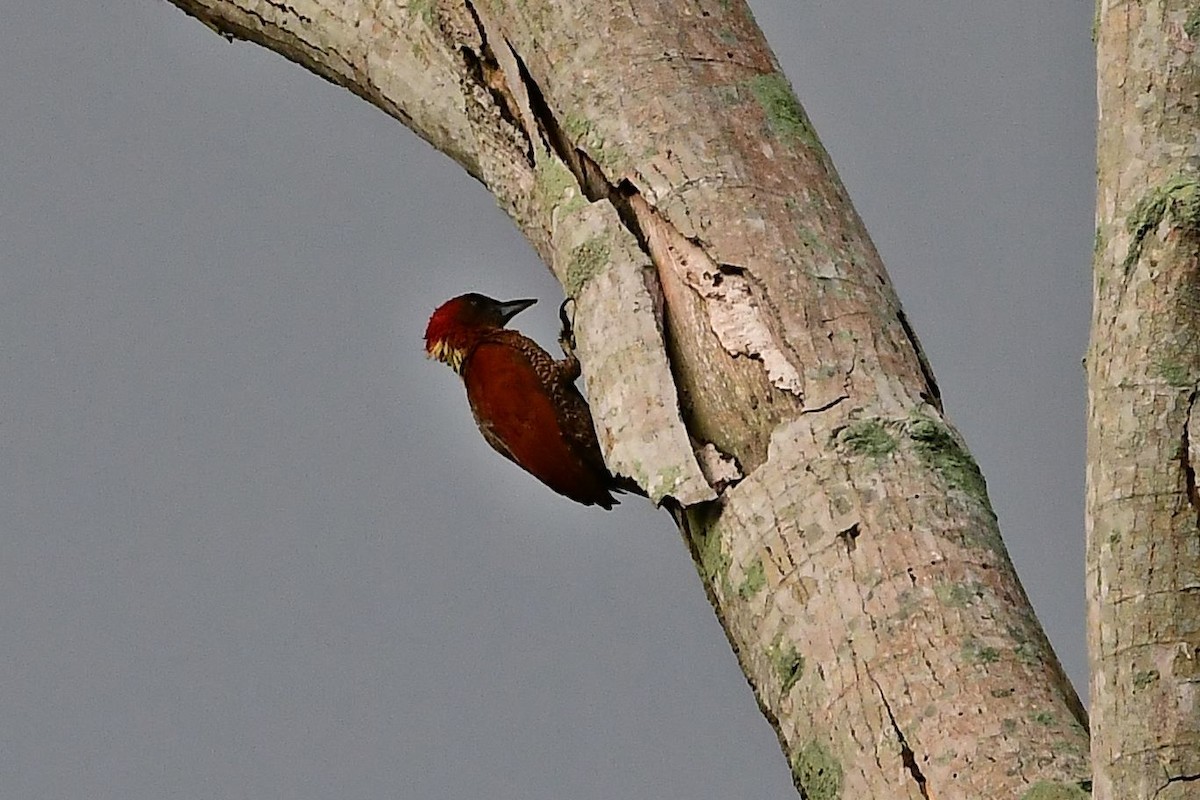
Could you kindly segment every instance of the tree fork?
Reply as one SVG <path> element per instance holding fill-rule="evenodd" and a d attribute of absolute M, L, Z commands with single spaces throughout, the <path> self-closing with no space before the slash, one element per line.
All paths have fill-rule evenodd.
<path fill-rule="evenodd" d="M 1077 797 L 1088 778 L 1084 713 L 1039 627 L 1004 549 L 978 468 L 941 412 L 938 389 L 876 253 L 825 152 L 746 7 L 736 0 L 688 0 L 674 4 L 457 0 L 294 2 L 172 0 L 222 33 L 257 42 L 350 89 L 407 125 L 486 185 L 578 303 L 576 326 L 589 397 L 610 468 L 637 480 L 655 500 L 675 507 L 708 592 L 768 721 L 775 727 L 802 797 Z M 720 480 L 705 480 L 694 446 L 706 465 L 732 465 Z"/>

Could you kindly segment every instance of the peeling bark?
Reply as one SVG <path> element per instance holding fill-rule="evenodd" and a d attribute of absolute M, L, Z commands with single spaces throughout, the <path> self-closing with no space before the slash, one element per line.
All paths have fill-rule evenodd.
<path fill-rule="evenodd" d="M 578 350 L 605 454 L 613 470 L 633 477 L 678 519 L 704 584 L 766 717 L 775 728 L 801 796 L 813 799 L 1011 797 L 1087 779 L 1084 713 L 1042 633 L 1005 552 L 978 468 L 941 411 L 936 383 L 869 239 L 815 133 L 743 3 L 720 0 L 602 3 L 487 0 L 295 0 L 287 5 L 246 0 L 173 0 L 220 31 L 266 45 L 375 103 L 463 165 L 493 193 L 576 301 Z"/>
<path fill-rule="evenodd" d="M 1106 800 L 1138 797 L 1179 798 L 1196 796 L 1188 777 L 1200 773 L 1200 708 L 1196 690 L 1200 669 L 1200 505 L 1195 470 L 1199 443 L 1195 407 L 1200 377 L 1200 182 L 1196 134 L 1200 92 L 1200 6 L 1193 0 L 1150 0 L 1136 3 L 1101 0 L 1098 6 L 1097 51 L 1099 105 L 1097 235 L 1094 269 L 1094 318 L 1088 359 L 1089 427 L 1087 495 L 1089 644 L 1092 675 L 1094 797 Z"/>

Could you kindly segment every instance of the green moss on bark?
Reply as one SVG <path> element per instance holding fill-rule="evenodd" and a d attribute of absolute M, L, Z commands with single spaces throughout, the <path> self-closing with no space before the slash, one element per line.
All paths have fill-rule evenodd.
<path fill-rule="evenodd" d="M 782 636 L 778 636 L 769 648 L 768 653 L 773 668 L 780 681 L 782 695 L 787 695 L 804 674 L 805 660 L 796 650 L 791 642 L 784 642 Z"/>
<path fill-rule="evenodd" d="M 878 459 L 888 455 L 896 449 L 897 442 L 878 419 L 869 419 L 856 422 L 846 427 L 839 435 L 840 440 L 848 446 L 852 452 Z"/>
<path fill-rule="evenodd" d="M 982 664 L 993 663 L 999 660 L 1000 656 L 999 650 L 993 647 L 987 646 L 974 637 L 968 637 L 964 642 L 961 649 L 961 654 L 964 660 L 970 663 L 978 663 Z"/>
<path fill-rule="evenodd" d="M 564 287 L 568 296 L 577 298 L 584 285 L 606 267 L 610 258 L 610 249 L 608 244 L 602 237 L 596 237 L 586 241 L 572 250 L 565 277 Z"/>
<path fill-rule="evenodd" d="M 908 424 L 907 431 L 918 455 L 928 468 L 940 474 L 950 487 L 960 490 L 978 501 L 990 511 L 991 507 L 987 496 L 986 483 L 976 463 L 949 428 L 943 422 L 927 417 L 917 417 Z"/>
<path fill-rule="evenodd" d="M 747 86 L 764 113 L 771 132 L 781 139 L 789 143 L 800 143 L 809 148 L 820 148 L 820 143 L 803 109 L 796 98 L 786 77 L 778 73 L 755 76 L 747 82 Z"/>
<path fill-rule="evenodd" d="M 1156 668 L 1150 670 L 1138 671 L 1133 678 L 1133 686 L 1135 690 L 1143 689 L 1159 680 L 1160 674 Z"/>
<path fill-rule="evenodd" d="M 1178 388 L 1190 387 L 1193 383 L 1189 366 L 1178 361 L 1164 359 L 1155 363 L 1156 372 L 1171 386 Z"/>
<path fill-rule="evenodd" d="M 700 534 L 696 536 L 701 569 L 705 578 L 714 589 L 728 583 L 728 572 L 731 561 L 730 556 L 722 549 L 719 533 L 710 530 L 707 534 Z"/>
<path fill-rule="evenodd" d="M 1178 174 L 1146 193 L 1135 205 L 1126 221 L 1126 227 L 1132 236 L 1126 256 L 1122 264 L 1122 269 L 1127 275 L 1140 259 L 1146 238 L 1165 220 L 1178 229 L 1193 234 L 1200 232 L 1200 184 L 1195 177 Z"/>
<path fill-rule="evenodd" d="M 756 558 L 746 570 L 745 575 L 737 590 L 738 595 L 743 599 L 747 599 L 765 587 L 766 582 L 765 577 L 765 570 L 762 560 Z"/>
<path fill-rule="evenodd" d="M 436 10 L 436 5 L 435 0 L 411 0 L 408 7 L 411 14 L 420 18 L 426 26 L 432 29 L 436 27 L 434 17 Z"/>
<path fill-rule="evenodd" d="M 808 800 L 836 800 L 840 798 L 843 773 L 840 765 L 822 742 L 812 739 L 793 755 L 791 762 L 793 778 L 796 786 Z"/>
<path fill-rule="evenodd" d="M 934 585 L 934 595 L 944 605 L 952 607 L 966 607 L 982 592 L 978 583 L 940 583 Z"/>
<path fill-rule="evenodd" d="M 539 158 L 535 170 L 534 196 L 539 206 L 549 209 L 561 204 L 564 211 L 572 210 L 587 204 L 587 200 L 583 197 L 575 178 L 563 163 L 554 157 L 547 155 Z"/>

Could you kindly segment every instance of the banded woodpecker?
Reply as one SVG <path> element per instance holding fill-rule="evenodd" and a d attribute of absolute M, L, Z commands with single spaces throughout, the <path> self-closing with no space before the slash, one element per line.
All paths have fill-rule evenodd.
<path fill-rule="evenodd" d="M 494 449 L 558 493 L 584 505 L 598 505 L 607 510 L 617 503 L 611 492 L 633 490 L 613 477 L 604 463 L 588 405 L 574 384 L 582 370 L 573 352 L 570 325 L 564 306 L 560 311 L 563 323 L 562 343 L 565 358 L 557 361 L 535 342 L 516 331 L 504 328 L 511 318 L 537 301 L 530 299 L 501 302 L 474 292 L 448 300 L 432 314 L 425 332 L 426 354 L 449 365 L 462 377 L 473 416 L 484 438 Z"/>

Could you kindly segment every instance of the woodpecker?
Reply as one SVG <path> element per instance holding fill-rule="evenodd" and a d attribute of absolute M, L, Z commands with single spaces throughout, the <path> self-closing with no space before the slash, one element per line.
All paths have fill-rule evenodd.
<path fill-rule="evenodd" d="M 474 292 L 448 300 L 432 314 L 425 332 L 426 355 L 448 364 L 463 380 L 472 414 L 484 438 L 494 449 L 558 493 L 584 505 L 597 505 L 607 510 L 617 503 L 611 492 L 628 490 L 607 469 L 598 443 L 590 410 L 575 384 L 582 371 L 574 354 L 569 319 L 561 308 L 563 360 L 557 360 L 527 336 L 504 327 L 510 319 L 536 302 L 533 298 L 501 302 Z"/>

